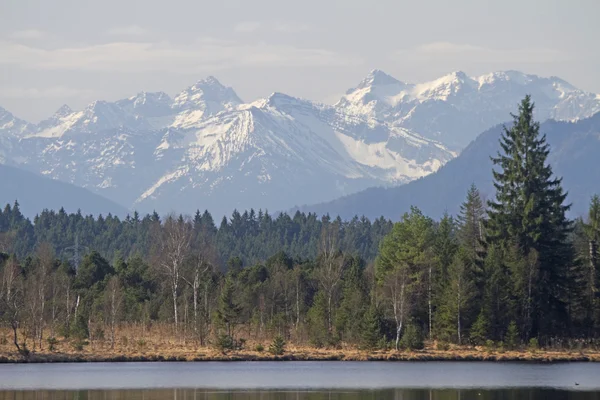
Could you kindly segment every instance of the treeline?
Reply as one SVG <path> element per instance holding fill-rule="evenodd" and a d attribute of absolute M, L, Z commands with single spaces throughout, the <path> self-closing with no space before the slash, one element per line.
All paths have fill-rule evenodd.
<path fill-rule="evenodd" d="M 209 212 L 196 212 L 193 218 L 178 215 L 192 225 L 193 235 L 203 239 L 193 240 L 192 247 L 200 240 L 210 243 L 214 258 L 211 262 L 221 270 L 232 257 L 238 257 L 247 265 L 263 262 L 275 253 L 282 251 L 294 258 L 314 259 L 317 255 L 318 244 L 323 226 L 332 223 L 339 229 L 338 235 L 340 249 L 346 253 L 356 255 L 368 261 L 375 259 L 380 241 L 392 229 L 392 222 L 381 217 L 372 222 L 364 217 L 356 217 L 349 221 L 343 221 L 338 217 L 334 219 L 328 216 L 319 217 L 315 214 L 297 212 L 292 216 L 282 212 L 274 217 L 267 212 L 250 210 L 243 213 L 234 211 L 229 219 L 224 216 L 218 227 Z M 12 207 L 9 203 L 0 213 L 0 246 L 0 251 L 13 253 L 21 259 L 33 255 L 41 243 L 50 243 L 58 259 L 74 260 L 77 245 L 83 250 L 95 250 L 105 258 L 112 261 L 118 256 L 127 258 L 148 253 L 152 245 L 153 226 L 163 222 L 157 212 L 141 216 L 136 212 L 122 220 L 115 216 L 85 216 L 78 212 L 69 214 L 64 211 L 44 210 L 31 221 L 22 215 L 17 201 Z"/>
<path fill-rule="evenodd" d="M 95 218 L 44 211 L 31 225 L 14 207 L 7 207 L 0 217 L 2 234 L 0 316 L 5 325 L 12 328 L 14 345 L 23 351 L 26 343 L 40 347 L 60 336 L 81 340 L 103 338 L 114 344 L 117 327 L 133 323 L 149 328 L 156 324 L 169 325 L 174 336 L 227 349 L 243 347 L 247 340 L 259 342 L 272 337 L 317 347 L 357 346 L 363 348 L 420 348 L 426 338 L 442 344 L 450 343 L 514 348 L 522 345 L 562 347 L 595 342 L 600 335 L 600 288 L 598 258 L 600 234 L 600 197 L 593 197 L 588 217 L 574 221 L 566 220 L 566 196 L 546 161 L 549 149 L 533 117 L 533 105 L 528 97 L 522 103 L 514 122 L 501 139 L 502 152 L 494 159 L 495 199 L 485 204 L 475 186 L 471 187 L 457 217 L 446 215 L 436 222 L 414 207 L 393 225 L 381 219 L 371 224 L 365 219 L 347 222 L 300 214 L 272 219 L 267 214 L 237 213 L 217 229 L 208 213 L 190 219 L 173 215 L 160 219 L 157 214 L 138 219 Z M 88 248 L 80 263 L 73 256 L 75 239 Z"/>

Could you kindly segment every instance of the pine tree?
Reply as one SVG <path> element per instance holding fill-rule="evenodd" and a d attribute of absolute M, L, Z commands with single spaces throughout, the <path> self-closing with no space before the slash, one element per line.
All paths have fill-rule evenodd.
<path fill-rule="evenodd" d="M 242 310 L 236 301 L 236 290 L 232 276 L 226 276 L 224 284 L 219 299 L 217 312 L 217 316 L 219 320 L 226 328 L 227 335 L 233 339 L 235 325 L 239 322 L 240 315 Z"/>
<path fill-rule="evenodd" d="M 383 336 L 382 327 L 382 323 L 383 317 L 380 311 L 375 307 L 371 307 L 365 314 L 363 319 L 361 322 L 361 344 L 363 348 L 370 350 L 377 348 L 377 347 Z"/>
<path fill-rule="evenodd" d="M 546 163 L 549 151 L 545 135 L 540 136 L 539 123 L 533 120 L 534 106 L 529 95 L 519 105 L 519 115 L 513 115 L 514 122 L 511 128 L 505 128 L 500 141 L 501 151 L 493 161 L 501 170 L 493 170 L 496 199 L 488 203 L 490 208 L 486 234 L 488 243 L 514 243 L 520 250 L 527 262 L 528 271 L 521 271 L 515 275 L 527 280 L 527 301 L 520 301 L 520 305 L 529 304 L 530 326 L 527 336 L 549 336 L 564 331 L 566 318 L 565 285 L 566 272 L 574 257 L 572 245 L 566 239 L 571 230 L 571 225 L 564 215 L 571 205 L 564 205 L 566 195 L 561 188 L 561 179 L 553 177 L 552 168 Z"/>
<path fill-rule="evenodd" d="M 458 224 L 458 237 L 461 245 L 465 252 L 466 260 L 469 269 L 473 275 L 474 282 L 477 290 L 476 300 L 480 301 L 482 296 L 483 288 L 483 271 L 482 267 L 484 255 L 484 228 L 485 208 L 480 193 L 475 184 L 472 184 L 468 192 L 465 202 L 461 204 L 460 212 L 457 218 Z"/>

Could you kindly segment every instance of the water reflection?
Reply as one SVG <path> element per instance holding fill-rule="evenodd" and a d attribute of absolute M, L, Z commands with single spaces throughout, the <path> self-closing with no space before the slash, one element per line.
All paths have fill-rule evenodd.
<path fill-rule="evenodd" d="M 0 391 L 0 400 L 133 400 L 223 400 L 227 399 L 264 400 L 287 399 L 292 400 L 364 400 L 371 399 L 376 400 L 465 400 L 475 399 L 480 400 L 512 400 L 521 399 L 534 400 L 538 399 L 557 400 L 569 399 L 574 400 L 600 400 L 600 392 L 567 391 L 548 389 L 507 389 L 485 390 L 454 390 L 405 389 L 385 390 L 353 391 L 344 391 L 340 390 L 326 391 L 216 391 L 189 389 L 162 389 L 160 390 L 93 390 L 71 391 Z"/>

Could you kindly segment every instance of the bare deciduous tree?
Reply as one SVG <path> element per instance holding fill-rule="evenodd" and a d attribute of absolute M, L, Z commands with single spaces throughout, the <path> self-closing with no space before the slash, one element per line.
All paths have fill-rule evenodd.
<path fill-rule="evenodd" d="M 401 264 L 396 266 L 393 270 L 386 274 L 383 284 L 384 294 L 387 298 L 391 307 L 394 319 L 396 323 L 396 330 L 395 347 L 398 351 L 401 333 L 407 318 L 411 313 L 413 305 L 413 294 L 415 290 L 415 278 L 408 264 Z"/>
<path fill-rule="evenodd" d="M 327 301 L 327 313 L 328 331 L 331 332 L 333 324 L 332 319 L 333 299 L 339 288 L 347 262 L 345 258 L 339 250 L 338 244 L 339 226 L 337 222 L 324 224 L 321 232 L 320 251 L 321 261 L 319 266 L 315 271 L 315 276 L 320 288 L 324 291 Z"/>
<path fill-rule="evenodd" d="M 21 268 L 13 255 L 5 262 L 2 273 L 2 281 L 0 287 L 0 311 L 3 311 L 0 315 L 11 326 L 13 333 L 13 342 L 20 354 L 25 350 L 20 347 L 18 336 L 18 331 L 20 327 L 21 317 L 21 313 L 23 306 L 23 289 Z"/>
<path fill-rule="evenodd" d="M 155 246 L 154 265 L 158 268 L 160 273 L 167 279 L 173 302 L 174 320 L 175 330 L 177 331 L 179 326 L 178 309 L 178 295 L 184 267 L 184 262 L 189 253 L 192 235 L 192 227 L 188 220 L 181 217 L 178 218 L 173 215 L 169 215 L 165 220 L 162 226 L 158 227 L 158 231 L 156 235 Z"/>
<path fill-rule="evenodd" d="M 110 332 L 111 349 L 114 349 L 115 341 L 115 333 L 116 327 L 121 310 L 123 299 L 123 294 L 121 284 L 117 276 L 110 277 L 110 279 L 105 290 L 105 315 L 107 316 Z"/>

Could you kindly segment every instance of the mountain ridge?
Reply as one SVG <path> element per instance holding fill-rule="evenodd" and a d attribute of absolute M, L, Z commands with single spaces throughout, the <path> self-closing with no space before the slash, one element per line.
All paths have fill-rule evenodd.
<path fill-rule="evenodd" d="M 557 106 L 557 99 L 572 101 L 573 105 L 559 110 L 567 118 L 596 110 L 598 96 L 584 93 L 558 78 L 541 78 L 513 71 L 482 75 L 477 82 L 460 70 L 425 84 L 404 83 L 380 70 L 373 70 L 359 85 L 361 93 L 352 88 L 344 98 L 358 102 L 365 109 L 354 109 L 341 101 L 332 106 L 275 92 L 266 98 L 244 103 L 232 88 L 225 86 L 212 76 L 200 80 L 171 97 L 163 92 L 143 92 L 112 102 L 98 100 L 78 112 L 63 106 L 50 118 L 36 125 L 29 124 L 5 112 L 5 130 L 0 129 L 0 162 L 22 168 L 83 187 L 117 202 L 146 212 L 154 210 L 192 212 L 199 208 L 213 209 L 218 214 L 228 214 L 235 208 L 287 209 L 295 204 L 322 203 L 372 187 L 401 185 L 434 172 L 458 154 L 456 143 L 440 141 L 464 125 L 473 130 L 479 117 L 491 122 L 501 115 L 504 120 L 516 105 L 523 85 L 536 85 L 538 92 L 547 91 L 545 110 Z M 471 115 L 458 106 L 475 103 L 482 106 Z M 507 86 L 489 84 L 505 81 L 520 89 L 502 93 Z M 447 124 L 450 130 L 438 135 L 430 129 Z M 485 85 L 492 93 L 479 93 Z"/>

